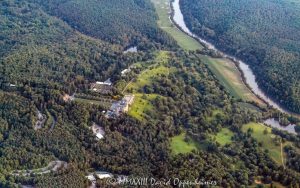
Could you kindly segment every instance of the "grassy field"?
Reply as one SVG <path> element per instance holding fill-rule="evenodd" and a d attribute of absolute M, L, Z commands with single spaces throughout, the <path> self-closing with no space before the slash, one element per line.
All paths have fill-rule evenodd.
<path fill-rule="evenodd" d="M 166 32 L 172 36 L 177 42 L 179 46 L 186 50 L 194 50 L 201 49 L 204 47 L 200 44 L 194 39 L 190 37 L 175 27 L 172 23 L 169 18 L 170 7 L 169 4 L 170 0 L 152 0 L 153 3 L 156 9 L 156 11 L 159 17 L 159 21 L 158 22 L 159 26 Z"/>
<path fill-rule="evenodd" d="M 246 101 L 253 101 L 257 102 L 262 105 L 263 105 L 262 101 L 255 96 L 242 81 L 242 78 L 240 73 L 233 62 L 226 59 L 221 59 L 205 57 L 203 55 L 203 58 L 202 58 L 216 76 L 221 83 L 234 97 L 242 99 Z"/>
<path fill-rule="evenodd" d="M 176 154 L 183 153 L 188 153 L 192 151 L 193 150 L 197 150 L 198 148 L 197 143 L 191 140 L 188 142 L 185 141 L 185 137 L 186 135 L 187 134 L 183 133 L 179 135 L 171 138 L 171 147 L 172 153 L 176 155 Z"/>
<path fill-rule="evenodd" d="M 221 145 L 223 146 L 227 144 L 230 144 L 232 142 L 231 138 L 233 137 L 234 133 L 230 130 L 227 128 L 223 128 L 220 132 L 219 131 L 215 137 L 216 141 L 217 142 Z"/>
<path fill-rule="evenodd" d="M 253 129 L 252 137 L 256 139 L 257 141 L 262 143 L 262 147 L 263 149 L 267 149 L 269 152 L 270 157 L 274 160 L 279 164 L 282 164 L 281 152 L 281 148 L 280 144 L 275 144 L 275 142 L 274 140 L 276 136 L 275 135 L 271 133 L 271 128 L 268 127 L 260 123 L 250 123 L 242 126 L 244 127 L 242 128 L 243 132 L 248 132 L 246 131 L 250 128 Z M 266 134 L 264 134 L 264 131 L 265 129 L 269 132 Z M 290 143 L 286 142 L 285 145 Z"/>
<path fill-rule="evenodd" d="M 149 85 L 154 82 L 155 82 L 157 78 L 161 77 L 163 75 L 168 75 L 170 72 L 175 71 L 171 68 L 167 67 L 167 64 L 169 60 L 169 52 L 163 51 L 161 51 L 157 53 L 157 56 L 154 62 L 146 66 L 144 71 L 141 72 L 134 81 L 131 82 L 126 89 L 128 93 L 131 93 L 135 95 L 135 99 L 128 113 L 131 116 L 142 121 L 145 120 L 146 115 L 147 116 L 155 116 L 155 110 L 152 104 L 152 101 L 158 97 L 162 97 L 162 96 L 155 94 L 147 94 L 139 93 L 139 90 L 143 88 L 144 86 Z"/>
<path fill-rule="evenodd" d="M 153 105 L 150 103 L 157 97 L 159 97 L 159 95 L 153 94 L 135 94 L 135 97 L 134 102 L 130 108 L 129 112 L 127 113 L 131 116 L 139 120 L 143 121 L 146 118 L 144 117 L 152 114 L 153 116 L 155 113 L 155 111 Z"/>
<path fill-rule="evenodd" d="M 168 68 L 166 65 L 169 60 L 169 56 L 168 52 L 164 51 L 160 51 L 157 55 L 155 62 L 154 62 L 138 75 L 138 76 L 127 88 L 128 91 L 136 93 L 135 92 L 147 85 L 150 85 L 153 81 L 154 83 L 155 79 L 160 77 L 163 75 L 168 75 L 173 69 Z"/>

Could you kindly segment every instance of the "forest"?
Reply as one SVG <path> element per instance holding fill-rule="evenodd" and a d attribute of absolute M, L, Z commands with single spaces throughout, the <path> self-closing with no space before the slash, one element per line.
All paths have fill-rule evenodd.
<path fill-rule="evenodd" d="M 86 188 L 92 184 L 85 176 L 96 171 L 103 171 L 128 177 L 153 177 L 157 179 L 179 179 L 193 181 L 198 178 L 216 182 L 220 187 L 252 186 L 258 181 L 267 185 L 300 186 L 299 161 L 300 136 L 285 133 L 276 129 L 264 131 L 264 137 L 270 138 L 271 149 L 255 137 L 256 131 L 252 128 L 245 129 L 245 125 L 273 116 L 276 111 L 232 97 L 199 56 L 202 51 L 183 51 L 170 36 L 160 30 L 156 24 L 156 15 L 149 0 L 109 1 L 62 1 L 2 0 L 0 4 L 0 167 L 0 188 L 20 187 L 26 185 L 47 188 Z M 128 113 L 113 119 L 109 119 L 104 115 L 108 108 L 104 101 L 115 101 L 125 94 L 135 94 L 135 100 Z M 91 91 L 91 84 L 109 78 L 113 83 L 113 93 L 104 95 Z M 283 164 L 274 159 L 272 147 L 282 141 L 285 145 L 284 152 L 287 162 Z M 52 161 L 62 161 L 67 165 L 43 174 L 37 170 L 47 167 Z M 95 124 L 102 127 L 105 134 L 103 139 L 98 140 L 90 128 Z M 127 45 L 137 45 L 138 53 L 122 53 Z M 103 180 L 97 178 L 96 187 L 112 187 Z M 112 19 L 120 24 L 112 23 L 112 27 L 101 27 L 105 23 Z M 95 33 L 85 30 L 91 27 L 102 28 Z M 128 74 L 122 76 L 121 71 L 127 68 L 131 70 Z M 102 19 L 91 19 L 97 11 Z M 136 11 L 141 15 L 134 18 L 129 14 Z M 73 95 L 75 100 L 66 100 L 65 95 Z M 121 7 L 128 7 L 128 11 L 116 11 Z M 17 171 L 27 173 L 28 175 L 18 175 Z M 186 145 L 193 149 L 182 150 Z M 83 20 L 77 19 L 79 11 Z M 289 123 L 294 119 L 286 118 Z M 73 3 L 84 3 L 77 6 Z M 147 18 L 141 20 L 139 16 Z M 177 187 L 173 184 L 168 187 Z"/>
<path fill-rule="evenodd" d="M 167 46 L 172 44 L 172 40 L 161 29 L 157 27 L 155 11 L 150 1 L 146 0 L 106 0 L 102 1 L 96 0 L 85 1 L 79 0 L 37 0 L 32 1 L 36 2 L 40 5 L 50 14 L 58 17 L 65 21 L 79 31 L 100 39 L 124 46 L 136 45 L 146 40 L 150 40 L 154 43 Z"/>
<path fill-rule="evenodd" d="M 197 56 L 193 53 L 188 54 L 182 51 L 169 54 L 169 59 L 165 65 L 171 69 L 177 68 L 169 76 L 155 77 L 152 82 L 142 87 L 137 91 L 159 96 L 152 103 L 156 110 L 148 113 L 147 120 L 138 120 L 127 115 L 122 116 L 114 120 L 107 120 L 101 112 L 105 109 L 101 106 L 74 102 L 64 102 L 59 90 L 35 88 L 1 93 L 0 103 L 2 128 L 1 129 L 1 187 L 12 187 L 19 184 L 28 185 L 34 184 L 40 187 L 85 187 L 90 184 L 83 176 L 91 168 L 129 176 L 152 176 L 158 178 L 171 178 L 178 177 L 192 180 L 199 177 L 217 182 L 224 187 L 230 186 L 249 185 L 259 176 L 266 184 L 275 181 L 287 185 L 296 185 L 300 178 L 298 174 L 290 170 L 283 171 L 281 167 L 270 158 L 267 152 L 260 149 L 259 144 L 251 136 L 251 132 L 245 134 L 241 130 L 242 125 L 251 121 L 257 121 L 262 118 L 260 113 L 241 106 L 237 101 L 230 97 L 227 93 Z M 13 176 L 9 173 L 14 170 L 33 169 L 45 166 L 54 159 L 59 159 L 65 161 L 71 166 L 67 169 L 44 175 L 33 175 L 29 177 Z M 169 138 L 185 131 L 188 139 L 199 143 L 198 149 L 186 154 L 173 155 L 169 146 Z M 56 120 L 55 128 L 51 130 L 51 123 L 46 123 L 44 127 L 37 131 L 33 129 L 33 124 L 37 121 L 36 114 L 37 107 L 44 114 L 50 113 Z M 227 145 L 220 145 L 210 137 L 223 128 L 230 129 L 235 135 Z M 96 141 L 89 128 L 94 121 L 105 129 L 105 140 Z M 216 109 L 225 109 L 213 119 L 209 118 Z M 238 163 L 239 167 L 232 166 L 233 163 Z M 299 138 L 293 141 L 299 144 Z M 188 168 L 193 165 L 196 169 Z M 99 185 L 105 183 L 100 181 Z M 84 92 L 83 88 L 80 92 Z M 291 149 L 295 149 L 294 145 Z"/>
<path fill-rule="evenodd" d="M 245 0 L 226 0 L 222 1 L 212 0 L 181 0 L 180 3 L 183 14 L 189 28 L 198 35 L 210 41 L 223 51 L 240 58 L 250 65 L 257 77 L 258 84 L 271 96 L 288 109 L 295 112 L 300 112 L 300 50 L 300 3 L 295 1 L 289 1 L 277 0 L 279 1 L 265 0 L 262 1 L 254 0 L 249 1 Z"/>

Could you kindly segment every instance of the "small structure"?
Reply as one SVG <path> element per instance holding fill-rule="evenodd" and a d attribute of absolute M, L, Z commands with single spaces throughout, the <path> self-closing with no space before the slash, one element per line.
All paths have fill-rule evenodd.
<path fill-rule="evenodd" d="M 90 187 L 88 188 L 96 188 L 96 182 L 97 178 L 100 179 L 104 179 L 115 178 L 116 182 L 114 183 L 123 184 L 127 182 L 128 182 L 128 177 L 124 175 L 118 175 L 103 171 L 96 171 L 91 173 L 86 176 L 85 177 L 92 183 Z"/>
<path fill-rule="evenodd" d="M 98 140 L 105 138 L 104 137 L 105 132 L 104 132 L 103 128 L 98 125 L 94 123 L 92 127 L 92 130 L 93 132 L 96 136 Z"/>
<path fill-rule="evenodd" d="M 75 92 L 74 94 L 70 96 L 71 95 L 66 94 L 63 96 L 63 100 L 66 102 L 72 101 L 75 100 Z"/>
<path fill-rule="evenodd" d="M 96 84 L 99 85 L 106 85 L 111 86 L 112 84 L 112 83 L 110 79 L 111 78 L 107 79 L 106 81 L 102 82 L 97 81 Z"/>
<path fill-rule="evenodd" d="M 9 84 L 10 87 L 16 87 L 16 85 L 14 84 Z"/>
<path fill-rule="evenodd" d="M 121 76 L 125 76 L 127 73 L 131 72 L 132 69 L 135 68 L 135 65 L 131 65 L 127 68 L 129 69 L 123 69 L 125 70 L 121 71 Z"/>
<path fill-rule="evenodd" d="M 108 118 L 111 118 L 116 117 L 123 113 L 127 113 L 129 109 L 129 106 L 133 103 L 134 99 L 134 95 L 125 95 L 122 100 L 118 101 L 114 103 L 113 103 L 110 109 L 106 114 L 107 119 Z"/>
<path fill-rule="evenodd" d="M 100 179 L 111 178 L 114 176 L 110 173 L 106 172 L 96 172 L 96 176 Z"/>
<path fill-rule="evenodd" d="M 136 46 L 132 46 L 134 47 L 130 47 L 126 49 L 123 53 L 125 54 L 130 53 L 134 53 L 138 52 L 138 50 Z"/>
<path fill-rule="evenodd" d="M 125 70 L 121 71 L 121 75 L 124 76 L 131 71 L 129 70 L 131 69 L 123 69 Z"/>
<path fill-rule="evenodd" d="M 103 82 L 98 81 L 92 84 L 91 86 L 91 90 L 92 90 L 99 93 L 103 94 L 107 94 L 111 93 L 112 89 L 112 83 L 110 79 L 110 78 L 105 81 Z"/>

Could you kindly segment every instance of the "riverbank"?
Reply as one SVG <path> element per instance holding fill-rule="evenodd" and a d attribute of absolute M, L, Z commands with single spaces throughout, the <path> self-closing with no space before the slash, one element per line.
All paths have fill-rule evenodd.
<path fill-rule="evenodd" d="M 199 50 L 203 49 L 203 46 L 198 42 L 184 33 L 179 29 L 170 21 L 171 17 L 170 15 L 172 11 L 171 12 L 170 0 L 151 0 L 154 5 L 159 18 L 158 23 L 159 27 L 175 39 L 177 43 L 182 49 L 187 50 Z"/>
<path fill-rule="evenodd" d="M 266 106 L 263 101 L 256 97 L 250 89 L 244 84 L 243 79 L 240 72 L 237 68 L 234 63 L 230 62 L 230 60 L 223 58 L 214 58 L 202 55 L 199 54 L 199 58 L 204 62 L 213 73 L 220 82 L 232 96 L 245 101 L 252 102 L 252 101 L 262 106 Z M 158 23 L 160 27 L 171 35 L 177 42 L 180 47 L 185 50 L 200 50 L 204 48 L 202 44 L 198 39 L 193 36 L 186 34 L 185 31 L 176 24 L 173 19 L 174 15 L 174 10 L 172 7 L 170 0 L 152 0 L 157 12 L 159 18 Z M 198 44 L 198 48 L 195 49 L 195 43 Z M 182 40 L 187 41 L 182 44 Z M 226 62 L 225 64 L 219 62 Z"/>
<path fill-rule="evenodd" d="M 232 61 L 240 72 L 242 79 L 244 83 L 251 91 L 254 94 L 261 100 L 263 101 L 270 106 L 282 112 L 295 116 L 299 118 L 300 116 L 299 114 L 294 113 L 287 110 L 276 102 L 270 97 L 261 90 L 258 85 L 256 81 L 255 76 L 249 66 L 245 63 L 240 60 L 221 51 L 217 49 L 214 45 L 203 39 L 192 33 L 187 27 L 184 21 L 183 16 L 180 9 L 179 0 L 174 0 L 170 2 L 171 10 L 171 20 L 176 27 L 177 27 L 183 32 L 196 40 L 204 46 L 211 50 L 213 50 L 224 58 Z"/>

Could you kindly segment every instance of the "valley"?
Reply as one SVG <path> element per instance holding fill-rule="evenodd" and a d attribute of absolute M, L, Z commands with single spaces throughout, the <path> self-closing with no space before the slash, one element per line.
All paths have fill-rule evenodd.
<path fill-rule="evenodd" d="M 194 181 L 198 179 L 215 184 L 220 187 L 298 187 L 300 180 L 300 121 L 295 114 L 285 110 L 259 88 L 251 68 L 234 56 L 227 55 L 226 51 L 211 41 L 198 36 L 186 16 L 191 16 L 186 8 L 188 0 L 121 0 L 103 1 L 91 0 L 87 1 L 75 0 L 3 0 L 0 5 L 0 49 L 0 111 L 0 187 L 9 188 L 20 186 L 51 188 L 124 187 L 137 187 L 128 179 L 137 178 L 170 179 L 172 183 L 167 187 L 176 187 L 175 180 Z"/>

